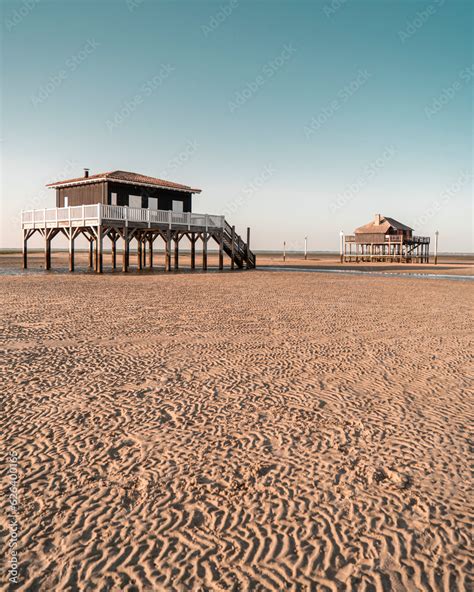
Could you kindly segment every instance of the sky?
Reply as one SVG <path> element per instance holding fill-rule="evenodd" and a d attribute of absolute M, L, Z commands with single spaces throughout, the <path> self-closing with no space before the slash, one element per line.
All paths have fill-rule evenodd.
<path fill-rule="evenodd" d="M 473 3 L 456 0 L 311 0 L 211 1 L 151 0 L 0 0 L 2 15 L 1 44 L 1 248 L 21 245 L 20 210 L 55 206 L 54 191 L 44 188 L 46 183 L 82 175 L 83 167 L 90 167 L 91 174 L 117 169 L 137 172 L 195 186 L 204 190 L 193 202 L 193 211 L 224 215 L 243 235 L 250 225 L 253 249 L 280 250 L 285 240 L 288 250 L 301 250 L 307 235 L 309 250 L 338 250 L 340 230 L 349 233 L 381 212 L 413 227 L 416 234 L 433 236 L 438 229 L 441 252 L 473 252 L 473 131 L 472 108 L 474 71 L 472 45 Z"/>

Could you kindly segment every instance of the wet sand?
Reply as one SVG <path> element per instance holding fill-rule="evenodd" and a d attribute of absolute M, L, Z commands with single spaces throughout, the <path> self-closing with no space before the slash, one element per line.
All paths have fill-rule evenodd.
<path fill-rule="evenodd" d="M 2 451 L 19 454 L 19 590 L 378 590 L 468 590 L 471 530 L 469 426 L 473 419 L 471 395 L 473 297 L 471 284 L 459 281 L 255 271 L 239 273 L 179 274 L 76 274 L 32 273 L 2 277 L 3 404 L 1 414 Z M 6 588 L 8 529 L 5 494 L 1 499 L 2 559 L 0 589 Z M 6 488 L 7 470 L 2 467 L 2 482 Z M 52 262 L 65 263 L 64 254 Z"/>
<path fill-rule="evenodd" d="M 372 262 L 349 262 L 341 263 L 339 256 L 327 253 L 309 253 L 306 260 L 301 253 L 289 253 L 284 261 L 281 253 L 257 252 L 257 265 L 262 270 L 269 267 L 287 269 L 297 267 L 321 271 L 329 270 L 367 272 L 378 272 L 400 274 L 424 274 L 474 276 L 474 255 L 440 255 L 435 266 L 433 256 L 429 264 Z M 0 274 L 21 273 L 22 269 L 22 258 L 20 252 L 0 252 Z M 65 272 L 68 268 L 68 251 L 53 251 L 52 266 L 53 271 Z M 44 270 L 44 256 L 41 250 L 33 250 L 29 252 L 28 263 L 30 272 Z M 76 271 L 88 271 L 88 257 L 85 251 L 77 251 L 75 256 L 76 264 Z M 164 271 L 164 249 L 155 249 L 154 262 L 154 272 Z M 188 272 L 190 265 L 190 255 L 184 248 L 180 255 L 180 269 Z M 208 264 L 210 269 L 216 269 L 218 265 L 218 258 L 215 251 L 209 251 Z M 111 254 L 107 250 L 104 255 L 104 271 L 111 271 Z M 130 271 L 136 270 L 136 254 L 132 250 L 130 258 Z M 122 260 L 120 250 L 117 255 L 117 270 L 120 271 Z M 196 264 L 198 271 L 201 264 L 201 256 L 198 250 Z M 225 268 L 230 269 L 229 258 L 225 257 Z"/>

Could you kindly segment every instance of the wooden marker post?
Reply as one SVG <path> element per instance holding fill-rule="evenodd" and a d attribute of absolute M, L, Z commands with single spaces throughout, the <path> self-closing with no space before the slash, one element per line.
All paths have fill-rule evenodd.
<path fill-rule="evenodd" d="M 438 253 L 438 242 L 439 232 L 438 229 L 435 233 L 435 238 L 434 257 L 434 264 L 437 265 Z"/>

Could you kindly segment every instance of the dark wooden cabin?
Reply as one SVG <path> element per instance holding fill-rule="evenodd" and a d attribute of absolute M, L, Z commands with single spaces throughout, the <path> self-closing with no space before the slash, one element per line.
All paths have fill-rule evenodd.
<path fill-rule="evenodd" d="M 48 184 L 47 187 L 56 189 L 56 207 L 61 207 L 97 204 L 125 206 L 137 208 L 148 208 L 156 210 L 172 210 L 176 212 L 192 212 L 192 194 L 201 192 L 201 190 L 189 186 L 139 174 L 120 170 L 92 175 L 91 176 L 87 168 L 83 177 L 66 180 Z"/>
<path fill-rule="evenodd" d="M 69 240 L 69 269 L 74 272 L 75 240 L 82 235 L 89 243 L 89 267 L 102 274 L 103 268 L 104 239 L 111 239 L 112 268 L 117 269 L 117 243 L 122 240 L 122 271 L 127 272 L 129 268 L 131 242 L 136 241 L 138 271 L 148 266 L 152 270 L 156 264 L 154 257 L 155 245 L 161 240 L 164 244 L 164 266 L 166 271 L 172 271 L 172 248 L 174 244 L 174 269 L 179 270 L 179 246 L 183 238 L 190 242 L 190 268 L 196 269 L 196 250 L 198 241 L 202 242 L 202 268 L 206 271 L 208 264 L 208 245 L 211 240 L 218 244 L 218 269 L 224 269 L 224 253 L 231 258 L 231 269 L 255 268 L 256 262 L 255 254 L 250 250 L 250 228 L 247 228 L 246 243 L 222 215 L 196 213 L 192 211 L 192 195 L 202 191 L 193 187 L 135 173 L 119 170 L 91 175 L 85 168 L 83 177 L 54 182 L 46 186 L 56 190 L 56 207 L 22 211 L 21 216 L 23 239 L 23 268 L 28 268 L 28 240 L 36 233 L 43 235 L 45 246 L 45 269 L 51 269 L 51 243 L 56 236 L 63 235 Z"/>

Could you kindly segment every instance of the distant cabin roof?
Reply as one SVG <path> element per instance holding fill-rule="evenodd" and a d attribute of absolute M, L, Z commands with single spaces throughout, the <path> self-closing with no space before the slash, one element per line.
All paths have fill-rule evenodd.
<path fill-rule="evenodd" d="M 386 234 L 391 228 L 395 230 L 413 231 L 413 229 L 408 226 L 404 224 L 399 222 L 393 218 L 377 214 L 374 219 L 374 220 L 360 227 L 355 230 L 355 234 Z"/>
<path fill-rule="evenodd" d="M 114 171 L 85 176 L 78 178 L 69 179 L 51 183 L 45 186 L 52 188 L 56 188 L 79 185 L 101 181 L 111 181 L 163 188 L 194 193 L 201 193 L 200 189 L 195 188 L 185 185 L 153 177 L 131 172 L 117 170 Z"/>

